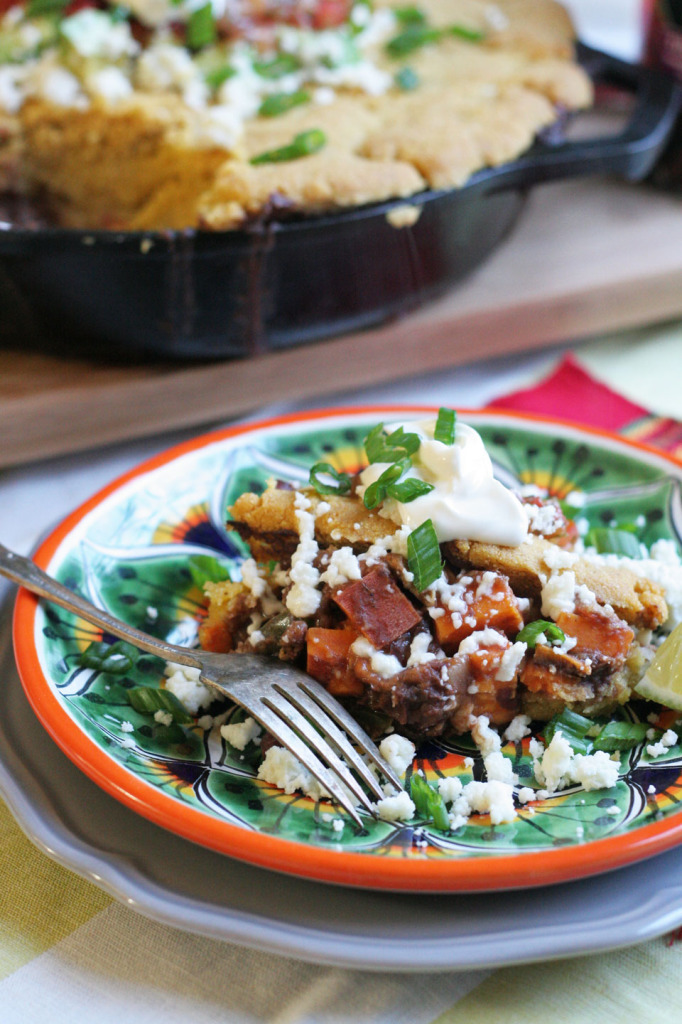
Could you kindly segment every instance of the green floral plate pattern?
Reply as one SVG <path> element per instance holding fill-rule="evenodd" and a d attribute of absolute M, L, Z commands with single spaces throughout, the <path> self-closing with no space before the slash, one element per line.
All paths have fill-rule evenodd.
<path fill-rule="evenodd" d="M 164 725 L 130 707 L 130 687 L 161 685 L 164 664 L 145 654 L 122 676 L 81 667 L 80 654 L 92 640 L 107 639 L 87 622 L 22 594 L 16 618 L 16 653 L 25 689 L 43 724 L 67 753 L 104 788 L 165 827 L 227 853 L 283 870 L 339 882 L 380 887 L 448 890 L 530 885 L 601 870 L 666 848 L 682 838 L 682 746 L 651 759 L 642 745 L 622 756 L 618 786 L 608 791 L 585 792 L 577 785 L 551 799 L 522 806 L 513 824 L 492 825 L 487 815 L 475 815 L 465 827 L 446 833 L 422 822 L 392 823 L 365 818 L 361 829 L 330 804 L 283 793 L 255 777 L 259 751 L 252 743 L 240 752 L 200 723 Z M 197 570 L 209 559 L 235 579 L 246 551 L 239 539 L 225 528 L 226 510 L 242 491 L 261 491 L 270 477 L 306 482 L 310 465 L 321 459 L 351 473 L 362 465 L 364 435 L 377 421 L 411 418 L 432 410 L 374 409 L 306 414 L 210 435 L 170 452 L 115 483 L 72 515 L 42 547 L 37 559 L 60 580 L 121 619 L 172 642 L 193 645 L 205 610 Z M 480 432 L 502 481 L 536 483 L 562 499 L 577 489 L 588 495 L 581 513 L 592 525 L 637 523 L 639 539 L 648 545 L 660 538 L 682 539 L 681 467 L 666 457 L 611 436 L 545 420 L 487 412 L 462 414 Z M 426 743 L 418 750 L 412 770 L 422 769 L 430 780 L 456 773 L 463 783 L 484 777 L 480 756 L 469 738 Z M 522 786 L 535 786 L 527 740 L 504 747 Z M 651 708 L 632 704 L 621 715 L 634 721 Z M 216 715 L 226 708 L 217 703 L 208 710 Z M 233 708 L 228 721 L 244 714 Z"/>

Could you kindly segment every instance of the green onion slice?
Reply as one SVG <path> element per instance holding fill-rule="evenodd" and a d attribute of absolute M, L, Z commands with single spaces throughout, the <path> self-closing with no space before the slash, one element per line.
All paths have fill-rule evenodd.
<path fill-rule="evenodd" d="M 403 459 L 388 466 L 376 481 L 369 485 L 365 491 L 363 500 L 366 508 L 372 509 L 378 506 L 388 495 L 390 486 L 396 483 L 411 464 L 409 460 Z"/>
<path fill-rule="evenodd" d="M 455 24 L 447 27 L 444 31 L 445 33 L 470 42 L 481 42 L 485 37 L 484 33 L 479 30 L 471 29 L 464 26 Z"/>
<path fill-rule="evenodd" d="M 311 98 L 309 93 L 303 89 L 298 91 L 289 93 L 275 93 L 268 96 L 264 99 L 259 108 L 258 112 L 260 116 L 272 117 L 281 115 L 297 106 L 309 102 Z"/>
<path fill-rule="evenodd" d="M 419 449 L 421 442 L 419 435 L 415 433 L 408 433 L 401 427 L 387 435 L 384 431 L 384 424 L 380 423 L 375 426 L 366 437 L 363 442 L 369 463 L 384 462 L 394 462 L 414 455 Z"/>
<path fill-rule="evenodd" d="M 258 61 L 254 62 L 253 67 L 257 74 L 268 79 L 277 79 L 294 72 L 300 68 L 300 62 L 298 58 L 293 55 L 282 53 L 268 61 Z"/>
<path fill-rule="evenodd" d="M 586 546 L 594 547 L 598 553 L 611 553 L 621 556 L 637 559 L 641 559 L 641 551 L 640 544 L 636 536 L 628 529 L 620 529 L 601 527 L 594 527 L 588 531 L 585 540 Z"/>
<path fill-rule="evenodd" d="M 592 748 L 591 740 L 587 736 L 588 731 L 592 729 L 594 724 L 592 720 L 567 709 L 546 724 L 543 730 L 543 735 L 548 746 L 556 732 L 560 731 L 564 738 L 570 745 L 575 753 L 588 754 Z"/>
<path fill-rule="evenodd" d="M 414 578 L 414 584 L 417 590 L 421 592 L 438 579 L 442 571 L 442 565 L 440 555 L 440 549 L 436 532 L 431 519 L 427 519 L 409 534 L 407 542 L 408 558 L 408 567 Z"/>
<path fill-rule="evenodd" d="M 217 90 L 223 83 L 236 74 L 236 71 L 230 64 L 226 64 L 204 72 L 204 78 L 208 86 L 213 90 Z"/>
<path fill-rule="evenodd" d="M 407 28 L 392 39 L 386 45 L 386 49 L 390 56 L 397 58 L 404 57 L 430 43 L 436 42 L 442 38 L 442 30 L 417 22 L 408 23 Z"/>
<path fill-rule="evenodd" d="M 621 721 L 613 721 L 606 724 L 593 741 L 593 749 L 605 751 L 611 753 L 617 750 L 629 750 L 646 739 L 646 735 L 650 727 L 649 723 Z"/>
<path fill-rule="evenodd" d="M 526 643 L 529 649 L 534 649 L 540 636 L 544 635 L 549 642 L 554 642 L 563 643 L 565 639 L 565 633 L 554 623 L 547 620 L 536 620 L 524 626 L 517 636 L 515 640 Z"/>
<path fill-rule="evenodd" d="M 441 407 L 439 410 L 434 433 L 434 439 L 448 445 L 453 445 L 455 440 L 456 415 L 455 411 L 447 408 Z"/>
<path fill-rule="evenodd" d="M 351 477 L 346 473 L 337 471 L 332 465 L 326 462 L 318 462 L 311 468 L 309 480 L 310 485 L 320 494 L 345 494 L 349 492 L 351 488 Z M 328 483 L 319 479 L 320 474 L 330 478 L 334 482 Z"/>
<path fill-rule="evenodd" d="M 136 662 L 139 656 L 138 650 L 124 641 L 118 641 L 112 644 L 102 641 L 96 641 L 89 644 L 80 655 L 79 662 L 81 666 L 114 675 L 122 675 L 129 671 Z"/>
<path fill-rule="evenodd" d="M 393 12 L 396 18 L 400 23 L 405 25 L 412 24 L 424 24 L 427 20 L 424 11 L 414 5 L 406 6 L 395 8 Z"/>
<path fill-rule="evenodd" d="M 188 724 L 193 720 L 177 697 L 171 691 L 161 688 L 141 686 L 132 688 L 127 692 L 130 705 L 139 713 L 153 715 L 159 710 L 172 714 L 174 722 L 181 724 Z"/>
<path fill-rule="evenodd" d="M 28 17 L 37 17 L 45 15 L 60 14 L 67 6 L 70 0 L 30 0 L 26 9 L 26 13 Z"/>
<path fill-rule="evenodd" d="M 450 826 L 449 818 L 443 798 L 420 774 L 414 773 L 410 781 L 410 794 L 419 816 L 432 821 L 437 828 L 444 830 L 449 830 Z"/>
<path fill-rule="evenodd" d="M 434 485 L 422 480 L 413 477 L 409 477 L 404 480 L 397 483 L 393 484 L 388 487 L 388 496 L 404 504 L 412 501 L 430 492 L 434 489 Z"/>
<path fill-rule="evenodd" d="M 254 165 L 276 162 L 282 162 L 301 158 L 319 151 L 326 145 L 327 139 L 323 131 L 319 129 L 311 129 L 295 136 L 291 143 L 278 149 L 267 151 L 254 157 L 249 162 Z"/>
<path fill-rule="evenodd" d="M 187 23 L 186 36 L 187 45 L 190 49 L 197 50 L 216 42 L 217 34 L 212 4 L 210 2 L 192 12 Z"/>

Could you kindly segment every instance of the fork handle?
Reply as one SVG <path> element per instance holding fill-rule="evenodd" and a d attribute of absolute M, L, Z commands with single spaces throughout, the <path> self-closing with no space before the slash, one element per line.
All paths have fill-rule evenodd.
<path fill-rule="evenodd" d="M 121 621 L 104 610 L 100 609 L 44 572 L 32 560 L 11 551 L 0 543 L 0 575 L 4 576 L 35 594 L 57 604 L 68 611 L 78 614 L 87 621 L 151 654 L 192 667 L 202 667 L 199 659 L 186 648 L 163 641 Z"/>

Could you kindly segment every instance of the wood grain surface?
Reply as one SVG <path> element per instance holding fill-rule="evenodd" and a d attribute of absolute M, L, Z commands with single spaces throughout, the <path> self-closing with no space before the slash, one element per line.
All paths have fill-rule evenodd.
<path fill-rule="evenodd" d="M 504 354 L 531 349 L 682 315 L 682 199 L 642 187 L 602 179 L 549 185 L 535 189 L 513 233 L 477 271 L 445 297 L 404 318 L 372 330 L 245 359 L 206 364 L 111 365 L 11 349 L 0 350 L 0 467 L 189 426 L 201 427 L 256 410 L 271 402 L 329 396 L 337 392 Z"/>

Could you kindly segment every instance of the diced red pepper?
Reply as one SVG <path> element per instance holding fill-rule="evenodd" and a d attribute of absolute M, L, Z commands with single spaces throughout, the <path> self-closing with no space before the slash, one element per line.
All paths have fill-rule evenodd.
<path fill-rule="evenodd" d="M 472 583 L 468 584 L 464 592 L 463 597 L 468 609 L 464 614 L 455 613 L 454 617 L 446 607 L 444 614 L 434 619 L 436 636 L 441 648 L 450 656 L 456 653 L 462 640 L 474 632 L 489 627 L 507 635 L 515 636 L 523 627 L 523 619 L 515 596 L 506 577 L 498 576 L 488 585 L 481 586 L 484 573 L 468 573 L 472 578 Z"/>
<path fill-rule="evenodd" d="M 421 622 L 421 616 L 398 586 L 389 571 L 377 566 L 359 580 L 343 585 L 333 595 L 334 602 L 342 609 L 353 626 L 377 648 L 381 648 L 395 640 Z"/>
<path fill-rule="evenodd" d="M 312 14 L 312 24 L 315 29 L 328 29 L 337 27 L 345 22 L 349 16 L 351 4 L 349 0 L 319 0 Z"/>
<path fill-rule="evenodd" d="M 320 682 L 335 696 L 359 696 L 363 691 L 363 685 L 349 668 L 349 654 L 351 645 L 358 635 L 354 630 L 312 627 L 307 630 L 306 638 L 307 648 L 307 673 Z"/>

